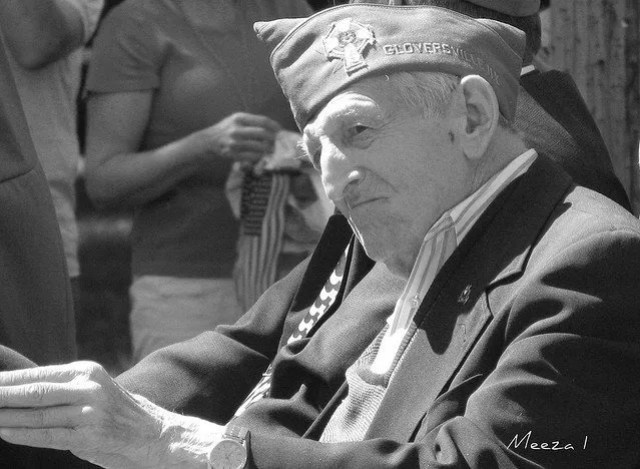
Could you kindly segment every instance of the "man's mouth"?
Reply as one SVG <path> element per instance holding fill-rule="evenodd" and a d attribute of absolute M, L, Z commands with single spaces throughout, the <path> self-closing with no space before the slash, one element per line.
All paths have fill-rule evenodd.
<path fill-rule="evenodd" d="M 382 197 L 372 197 L 368 198 L 364 197 L 360 197 L 351 199 L 349 198 L 345 199 L 345 203 L 350 212 L 356 209 L 379 201 L 383 199 Z"/>

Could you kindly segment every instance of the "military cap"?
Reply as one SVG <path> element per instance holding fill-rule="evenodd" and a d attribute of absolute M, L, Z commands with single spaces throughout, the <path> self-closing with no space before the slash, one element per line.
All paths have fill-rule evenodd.
<path fill-rule="evenodd" d="M 525 36 L 523 32 L 507 24 L 487 19 L 477 19 L 442 8 L 430 6 L 399 6 L 364 4 L 350 4 L 330 8 L 303 19 L 284 19 L 256 23 L 254 27 L 257 34 L 272 50 L 270 58 L 276 77 L 291 105 L 296 122 L 301 129 L 330 99 L 349 86 L 367 77 L 403 71 L 431 71 L 448 73 L 459 76 L 475 74 L 482 76 L 491 84 L 496 94 L 501 113 L 511 121 L 515 112 Z"/>

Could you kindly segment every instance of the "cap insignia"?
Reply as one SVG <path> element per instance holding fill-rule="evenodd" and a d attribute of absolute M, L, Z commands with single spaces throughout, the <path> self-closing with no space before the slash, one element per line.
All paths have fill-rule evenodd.
<path fill-rule="evenodd" d="M 367 47 L 372 45 L 376 42 L 374 33 L 371 27 L 354 21 L 350 18 L 346 18 L 333 23 L 329 32 L 323 40 L 326 56 L 328 60 L 337 59 L 343 59 L 345 70 L 348 75 L 356 71 L 367 67 L 364 56 Z"/>

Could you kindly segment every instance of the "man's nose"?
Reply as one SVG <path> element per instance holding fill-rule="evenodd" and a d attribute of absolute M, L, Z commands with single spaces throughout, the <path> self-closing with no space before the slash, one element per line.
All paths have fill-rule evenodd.
<path fill-rule="evenodd" d="M 336 150 L 332 150 L 323 155 L 323 160 L 321 165 L 323 185 L 328 197 L 336 203 L 342 201 L 345 197 L 347 191 L 358 184 L 363 177 L 362 171 L 344 154 Z"/>

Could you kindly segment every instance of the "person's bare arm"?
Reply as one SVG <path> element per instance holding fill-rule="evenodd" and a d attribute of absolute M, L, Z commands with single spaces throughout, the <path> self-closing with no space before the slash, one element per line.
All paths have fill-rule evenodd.
<path fill-rule="evenodd" d="M 120 205 L 138 205 L 160 196 L 193 171 L 192 164 L 184 151 L 174 145 L 168 145 L 157 150 L 138 152 L 147 125 L 154 92 L 148 91 L 96 94 L 90 97 L 87 108 L 87 118 L 86 181 L 88 193 L 94 202 L 99 206 Z"/>
<path fill-rule="evenodd" d="M 63 0 L 3 0 L 0 4 L 0 28 L 11 52 L 21 66 L 28 69 L 38 69 L 65 56 L 83 44 L 85 35 L 83 22 L 80 14 L 73 5 Z"/>
<path fill-rule="evenodd" d="M 244 113 L 234 113 L 215 124 L 158 148 L 145 151 L 138 151 L 147 126 L 153 98 L 152 90 L 145 91 L 92 94 L 88 102 L 87 115 L 88 120 L 86 157 L 87 161 L 86 173 L 87 191 L 97 205 L 138 205 L 154 199 L 165 193 L 186 177 L 196 173 L 204 175 L 216 169 L 216 165 L 211 165 L 215 158 L 255 161 L 271 148 L 279 125 L 267 117 Z"/>

